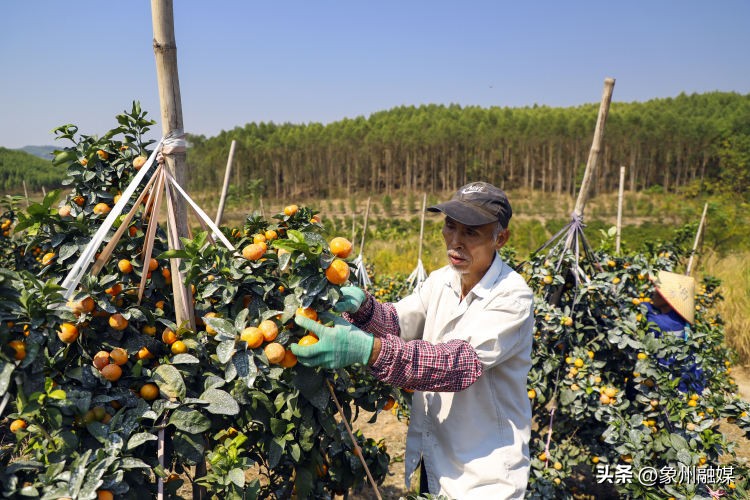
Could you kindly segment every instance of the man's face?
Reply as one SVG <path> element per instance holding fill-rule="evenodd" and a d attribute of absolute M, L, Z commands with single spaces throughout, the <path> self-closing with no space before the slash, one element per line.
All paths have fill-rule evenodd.
<path fill-rule="evenodd" d="M 471 275 L 479 281 L 491 264 L 497 250 L 503 246 L 507 241 L 509 233 L 507 229 L 502 231 L 493 239 L 493 234 L 497 228 L 497 223 L 491 223 L 479 226 L 468 226 L 460 223 L 449 217 L 446 217 L 442 232 L 446 244 L 449 263 L 454 269 L 463 275 Z"/>

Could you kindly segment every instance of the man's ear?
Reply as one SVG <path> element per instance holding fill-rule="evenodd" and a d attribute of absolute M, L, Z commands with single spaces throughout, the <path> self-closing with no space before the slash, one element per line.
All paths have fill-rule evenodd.
<path fill-rule="evenodd" d="M 508 241 L 510 237 L 510 233 L 509 229 L 505 229 L 499 233 L 497 237 L 496 244 L 496 249 L 498 250 L 504 246 Z"/>

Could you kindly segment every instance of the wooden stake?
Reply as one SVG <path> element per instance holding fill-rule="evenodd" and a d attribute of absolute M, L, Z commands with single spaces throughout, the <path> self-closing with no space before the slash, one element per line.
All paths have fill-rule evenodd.
<path fill-rule="evenodd" d="M 426 193 L 424 193 L 423 198 L 421 218 L 420 229 L 419 243 L 418 256 L 418 261 L 421 261 L 423 244 L 423 240 L 424 226 L 426 206 Z"/>
<path fill-rule="evenodd" d="M 173 0 L 151 0 L 153 32 L 153 43 L 156 65 L 163 134 L 166 138 L 183 139 L 184 130 L 177 62 L 177 51 L 175 39 L 173 5 Z M 170 259 L 175 315 L 175 322 L 179 325 L 187 324 L 192 330 L 196 329 L 191 290 L 184 286 L 184 277 L 180 270 L 180 259 Z M 188 237 L 189 231 L 185 201 L 178 197 L 168 204 L 168 220 L 174 223 L 174 229 L 168 231 L 169 248 L 178 250 L 183 248 L 179 237 Z M 167 143 L 162 150 L 165 162 L 165 167 L 179 185 L 187 186 L 186 157 L 185 148 L 178 140 L 173 147 Z M 206 489 L 196 485 L 193 489 L 193 498 L 199 500 L 207 497 Z M 204 461 L 196 466 L 196 476 L 201 477 L 205 475 L 206 466 Z M 158 499 L 163 500 L 163 480 L 159 478 Z M 149 223 L 149 228 L 157 223 L 155 212 Z M 160 464 L 163 468 L 164 457 L 160 455 Z"/>
<path fill-rule="evenodd" d="M 153 45 L 155 55 L 163 132 L 165 137 L 180 137 L 184 134 L 179 81 L 178 74 L 174 25 L 173 0 L 152 0 L 151 5 L 154 36 Z M 179 259 L 171 259 L 172 284 L 174 297 L 175 319 L 178 326 L 187 323 L 191 329 L 195 329 L 194 312 L 192 306 L 192 295 L 189 289 L 185 294 L 184 277 L 179 270 Z M 181 186 L 187 186 L 186 155 L 184 148 L 176 147 L 171 150 L 165 147 L 164 152 L 165 167 Z M 183 248 L 179 237 L 187 237 L 189 233 L 188 228 L 187 213 L 184 200 L 177 198 L 172 205 L 177 238 L 173 238 L 173 231 L 168 231 L 169 247 L 178 250 Z"/>
<path fill-rule="evenodd" d="M 22 180 L 23 189 L 24 191 L 24 195 L 26 200 L 26 204 L 27 208 L 28 208 L 30 204 L 29 199 L 27 188 L 25 181 L 26 180 Z"/>
<path fill-rule="evenodd" d="M 702 235 L 707 214 L 708 203 L 705 203 L 698 229 L 696 235 L 693 247 L 687 266 L 685 274 L 689 276 L 691 273 L 695 255 Z"/>
<path fill-rule="evenodd" d="M 592 144 L 583 179 L 574 211 L 578 216 L 582 216 L 588 196 L 589 189 L 600 151 L 601 143 L 604 132 L 605 124 L 609 110 L 613 89 L 615 82 L 614 78 L 606 78 L 604 82 L 604 89 L 597 120 Z"/>
<path fill-rule="evenodd" d="M 619 256 L 620 253 L 621 237 L 622 215 L 623 199 L 624 190 L 625 168 L 624 166 L 620 166 L 620 177 L 619 181 L 618 202 L 617 219 L 616 228 L 616 252 Z"/>
<path fill-rule="evenodd" d="M 232 140 L 225 171 L 225 175 L 217 214 L 215 220 L 215 224 L 219 226 L 222 218 L 228 190 L 236 144 L 236 140 Z"/>
<path fill-rule="evenodd" d="M 359 255 L 362 255 L 365 242 L 366 233 L 369 215 L 371 198 L 368 197 L 365 214 L 364 219 L 363 231 L 360 246 Z"/>

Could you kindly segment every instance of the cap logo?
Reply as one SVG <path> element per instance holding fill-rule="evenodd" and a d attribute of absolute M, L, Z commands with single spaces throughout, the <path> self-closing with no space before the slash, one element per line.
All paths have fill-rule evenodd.
<path fill-rule="evenodd" d="M 466 194 L 480 192 L 484 192 L 487 190 L 480 184 L 474 184 L 464 188 L 461 192 L 462 194 Z"/>

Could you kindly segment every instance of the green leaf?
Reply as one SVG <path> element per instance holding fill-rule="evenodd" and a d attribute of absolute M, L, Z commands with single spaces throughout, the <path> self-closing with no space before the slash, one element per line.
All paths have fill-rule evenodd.
<path fill-rule="evenodd" d="M 245 328 L 247 321 L 247 317 L 249 313 L 249 309 L 245 308 L 239 312 L 235 318 L 234 325 L 235 330 L 238 332 Z"/>
<path fill-rule="evenodd" d="M 217 356 L 220 363 L 225 363 L 229 362 L 233 355 L 235 351 L 235 340 L 227 340 L 222 342 L 217 346 L 216 351 Z"/>
<path fill-rule="evenodd" d="M 137 433 L 131 436 L 127 444 L 126 449 L 130 450 L 135 448 L 146 442 L 158 440 L 158 438 L 155 434 L 145 433 Z"/>
<path fill-rule="evenodd" d="M 10 382 L 12 374 L 16 366 L 12 363 L 0 360 L 0 394 L 4 394 L 7 392 Z"/>
<path fill-rule="evenodd" d="M 678 434 L 672 433 L 670 437 L 672 445 L 677 451 L 682 450 L 689 450 L 688 444 L 684 437 Z"/>
<path fill-rule="evenodd" d="M 78 245 L 74 243 L 70 242 L 62 245 L 59 250 L 58 259 L 59 263 L 64 261 L 78 252 Z"/>
<path fill-rule="evenodd" d="M 180 259 L 188 259 L 191 255 L 186 251 L 184 250 L 170 249 L 158 255 L 156 258 L 160 260 L 165 259 L 179 258 Z"/>
<path fill-rule="evenodd" d="M 219 341 L 231 339 L 236 339 L 239 334 L 233 323 L 223 318 L 211 317 L 203 317 L 204 322 L 217 332 L 216 336 Z"/>
<path fill-rule="evenodd" d="M 207 411 L 213 414 L 233 415 L 237 415 L 240 409 L 236 400 L 228 393 L 222 390 L 212 388 L 205 391 L 199 398 L 210 403 L 206 408 Z"/>
<path fill-rule="evenodd" d="M 198 434 L 206 431 L 211 428 L 211 423 L 209 419 L 199 411 L 183 407 L 180 407 L 172 413 L 169 420 L 169 424 L 173 425 L 178 429 L 193 434 Z"/>
<path fill-rule="evenodd" d="M 293 381 L 294 386 L 298 388 L 302 396 L 306 398 L 312 405 L 321 410 L 325 410 L 328 404 L 330 394 L 325 384 L 325 379 L 323 374 L 312 369 L 297 364 L 297 369 Z"/>
<path fill-rule="evenodd" d="M 66 399 L 67 395 L 65 391 L 61 389 L 57 389 L 52 391 L 47 395 L 52 399 L 62 400 Z"/>
<path fill-rule="evenodd" d="M 285 436 L 287 432 L 287 421 L 275 418 L 270 419 L 270 429 L 273 435 L 278 437 L 279 436 Z"/>
<path fill-rule="evenodd" d="M 152 467 L 141 459 L 134 457 L 123 457 L 121 461 L 121 467 L 126 470 L 134 469 L 139 468 L 144 468 L 149 469 Z"/>
<path fill-rule="evenodd" d="M 239 468 L 235 468 L 230 470 L 227 477 L 230 481 L 242 489 L 244 487 L 245 481 L 244 471 Z"/>
<path fill-rule="evenodd" d="M 180 399 L 185 397 L 186 391 L 186 387 L 181 374 L 176 368 L 170 365 L 159 365 L 154 372 L 153 377 L 155 382 L 159 387 L 162 396 L 169 398 L 175 398 Z"/>
<path fill-rule="evenodd" d="M 199 439 L 199 437 L 181 432 L 176 432 L 173 438 L 172 443 L 174 449 L 177 454 L 182 457 L 187 465 L 194 465 L 204 460 L 203 455 L 205 447 Z"/>

